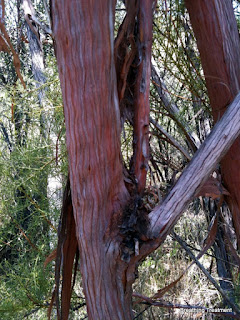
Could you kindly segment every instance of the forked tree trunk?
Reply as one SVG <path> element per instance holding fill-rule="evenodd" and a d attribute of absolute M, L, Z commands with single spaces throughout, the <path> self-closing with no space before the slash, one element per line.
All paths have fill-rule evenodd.
<path fill-rule="evenodd" d="M 211 104 L 214 121 L 217 122 L 222 116 L 229 104 L 234 98 L 240 90 L 240 44 L 237 26 L 231 0 L 224 1 L 220 0 L 185 0 L 186 6 L 189 12 L 192 25 L 196 37 L 206 81 L 209 96 Z M 240 138 L 237 139 L 221 162 L 221 171 L 223 180 L 230 194 L 227 201 L 233 216 L 233 220 L 236 232 L 238 243 L 240 249 L 240 153 Z"/>
<path fill-rule="evenodd" d="M 150 221 L 148 233 L 137 241 L 128 234 L 128 239 L 122 229 L 128 227 L 127 223 L 133 218 L 137 211 L 124 184 L 120 151 L 120 113 L 119 109 L 113 47 L 113 31 L 115 0 L 72 1 L 60 0 L 52 0 L 52 19 L 64 105 L 72 200 L 83 285 L 87 306 L 89 319 L 110 320 L 132 320 L 132 307 L 131 303 L 132 285 L 135 279 L 135 267 L 144 257 L 159 246 L 174 225 L 189 202 L 240 132 L 240 94 L 216 126 L 206 141 L 200 148 L 189 165 L 162 204 L 154 209 L 149 216 Z M 138 114 L 140 120 L 144 119 L 142 125 L 135 131 L 145 134 L 147 121 L 145 111 Z M 147 161 L 141 151 L 147 138 L 143 136 L 142 143 L 137 156 L 144 165 Z M 137 99 L 146 102 L 147 96 L 141 97 L 143 86 Z M 145 74 L 150 77 L 150 69 Z M 69 297 L 65 302 L 69 306 Z M 67 312 L 62 319 L 67 319 Z M 229 123 L 231 119 L 234 127 Z M 145 176 L 145 172 L 139 176 Z"/>
<path fill-rule="evenodd" d="M 56 40 L 56 50 L 64 104 L 71 188 L 78 244 L 80 255 L 80 264 L 87 305 L 89 319 L 132 319 L 131 300 L 131 285 L 134 279 L 126 279 L 125 274 L 127 263 L 121 260 L 121 251 L 120 244 L 122 239 L 119 233 L 122 211 L 129 199 L 129 195 L 123 182 L 122 165 L 120 158 L 120 122 L 113 48 L 114 41 L 113 37 L 115 0 L 75 1 L 53 0 L 52 5 L 52 15 L 54 36 Z"/>

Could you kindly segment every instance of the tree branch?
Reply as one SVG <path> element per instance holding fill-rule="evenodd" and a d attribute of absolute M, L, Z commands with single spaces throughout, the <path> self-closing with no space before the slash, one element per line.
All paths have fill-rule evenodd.
<path fill-rule="evenodd" d="M 158 122 L 151 117 L 150 116 L 150 121 L 155 127 L 156 128 L 170 141 L 172 145 L 176 147 L 187 159 L 189 161 L 190 161 L 192 157 L 190 155 L 187 150 L 182 147 L 178 142 L 178 141 L 173 138 L 163 127 L 158 124 Z"/>
<path fill-rule="evenodd" d="M 185 135 L 190 147 L 194 153 L 197 150 L 200 145 L 200 143 L 199 139 L 196 134 L 193 133 L 188 126 L 188 124 L 179 120 L 179 110 L 176 104 L 172 103 L 171 98 L 169 94 L 165 84 L 163 80 L 158 73 L 156 68 L 156 64 L 154 60 L 152 60 L 151 75 L 153 82 L 153 83 L 160 98 L 164 106 L 164 107 L 169 113 L 171 117 L 178 125 Z"/>
<path fill-rule="evenodd" d="M 183 211 L 194 196 L 199 190 L 210 174 L 238 136 L 240 132 L 240 93 L 239 93 L 222 118 L 214 127 L 212 131 L 195 155 L 189 165 L 183 172 L 179 179 L 164 201 L 151 212 L 149 216 L 151 223 L 150 234 L 150 238 L 158 238 L 159 244 L 163 241 L 181 215 Z"/>
<path fill-rule="evenodd" d="M 137 58 L 138 60 L 137 73 L 134 94 L 135 94 L 134 105 L 134 122 L 133 129 L 134 127 L 133 150 L 133 165 L 134 173 L 137 183 L 138 192 L 141 194 L 144 190 L 146 183 L 146 179 L 148 166 L 149 152 L 149 114 L 150 110 L 149 99 L 149 92 L 151 72 L 151 57 L 152 35 L 152 13 L 153 1 L 140 0 L 139 5 L 139 10 L 138 17 L 139 39 L 136 40 L 137 50 Z"/>
<path fill-rule="evenodd" d="M 7 144 L 9 151 L 12 152 L 13 147 L 11 142 L 9 138 L 9 136 L 5 127 L 3 123 L 1 122 L 0 121 L 0 125 L 4 138 L 4 139 Z"/>
<path fill-rule="evenodd" d="M 29 26 L 35 34 L 35 30 L 32 29 L 32 24 L 31 20 L 41 28 L 45 33 L 51 35 L 49 36 L 53 37 L 52 31 L 50 27 L 39 21 L 35 14 L 35 11 L 31 1 L 29 0 L 24 0 L 23 3 L 23 11 L 24 9 L 25 18 Z M 46 8 L 46 6 L 45 2 L 44 0 L 45 10 Z M 36 34 L 37 39 L 38 39 L 38 35 Z M 46 9 L 47 15 L 48 13 L 48 11 Z M 40 45 L 41 47 L 41 44 Z"/>
<path fill-rule="evenodd" d="M 196 153 L 191 161 L 165 199 L 161 204 L 155 207 L 153 211 L 149 215 L 150 222 L 148 234 L 149 241 L 144 242 L 141 247 L 139 256 L 132 258 L 133 262 L 141 260 L 160 246 L 167 236 L 182 214 L 184 210 L 193 198 L 198 192 L 218 163 L 226 153 L 240 133 L 240 91 L 218 123 L 214 127 L 209 135 Z"/>

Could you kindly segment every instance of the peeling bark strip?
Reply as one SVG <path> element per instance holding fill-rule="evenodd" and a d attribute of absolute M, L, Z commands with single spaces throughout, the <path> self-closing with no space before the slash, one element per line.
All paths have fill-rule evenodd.
<path fill-rule="evenodd" d="M 193 1 L 189 0 L 185 0 L 186 6 L 188 10 L 200 53 L 208 91 L 211 104 L 214 121 L 217 122 L 221 117 L 226 109 L 227 105 L 234 99 L 240 89 L 240 44 L 237 26 L 231 1 L 213 0 L 197 0 Z M 233 220 L 238 241 L 238 246 L 240 249 L 240 156 L 240 137 L 234 143 L 224 158 L 221 163 L 221 171 L 224 182 L 231 196 L 227 197 L 227 201 L 233 216 Z"/>
<path fill-rule="evenodd" d="M 137 0 L 126 2 L 126 8 L 127 12 L 123 22 L 119 29 L 114 48 L 114 54 L 117 77 L 117 84 L 122 126 L 126 118 L 134 128 L 133 146 L 133 157 L 130 170 L 132 178 L 136 183 L 136 188 L 135 192 L 142 194 L 145 187 L 149 155 L 149 113 L 150 109 L 149 102 L 149 91 L 150 85 L 151 63 L 152 32 L 153 12 L 155 0 Z"/>
<path fill-rule="evenodd" d="M 137 43 L 138 60 L 137 73 L 134 95 L 134 128 L 133 151 L 134 149 L 133 162 L 134 172 L 137 184 L 138 192 L 141 194 L 144 190 L 146 183 L 146 177 L 148 168 L 149 152 L 149 115 L 150 109 L 149 98 L 151 67 L 151 58 L 152 36 L 153 3 L 153 1 L 140 0 L 139 3 L 138 24 Z"/>
<path fill-rule="evenodd" d="M 78 260 L 78 255 L 76 234 L 76 230 L 75 221 L 73 215 L 73 210 L 71 198 L 71 194 L 69 178 L 68 178 L 63 197 L 63 202 L 60 221 L 58 231 L 58 242 L 57 249 L 45 260 L 45 265 L 51 260 L 51 256 L 55 254 L 56 255 L 55 272 L 55 288 L 52 296 L 52 300 L 49 307 L 48 314 L 48 319 L 50 319 L 53 303 L 56 302 L 57 314 L 57 318 L 63 320 L 67 320 L 69 313 L 71 296 L 72 292 L 72 288 L 74 284 L 74 279 L 72 285 L 72 272 L 74 261 L 76 255 L 76 264 Z M 60 284 L 60 279 L 62 279 L 61 302 L 59 298 Z"/>

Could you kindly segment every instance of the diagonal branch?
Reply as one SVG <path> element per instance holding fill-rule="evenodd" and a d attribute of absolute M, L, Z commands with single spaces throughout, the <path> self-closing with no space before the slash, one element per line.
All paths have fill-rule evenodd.
<path fill-rule="evenodd" d="M 159 244 L 163 241 L 181 215 L 183 211 L 194 196 L 206 180 L 217 164 L 228 150 L 240 133 L 240 93 L 239 93 L 222 118 L 214 127 L 212 131 L 195 155 L 189 165 L 184 171 L 177 182 L 164 201 L 151 212 L 149 216 L 151 221 L 150 236 L 152 238 L 158 238 Z"/>
<path fill-rule="evenodd" d="M 186 158 L 189 162 L 190 161 L 192 157 L 191 156 L 186 149 L 181 146 L 178 141 L 173 138 L 163 127 L 159 125 L 157 121 L 151 117 L 150 116 L 150 121 L 155 127 L 156 128 L 170 141 L 172 145 L 176 147 Z"/>
<path fill-rule="evenodd" d="M 200 144 L 200 142 L 196 134 L 191 130 L 186 122 L 179 119 L 179 110 L 176 104 L 173 103 L 167 89 L 166 85 L 163 80 L 160 76 L 157 70 L 156 62 L 152 59 L 151 75 L 153 83 L 160 98 L 163 104 L 165 109 L 169 112 L 169 114 L 171 117 L 177 124 L 185 135 L 191 149 L 194 152 L 199 148 Z"/>
<path fill-rule="evenodd" d="M 161 204 L 155 207 L 153 211 L 149 215 L 150 224 L 149 227 L 148 236 L 149 240 L 143 243 L 138 256 L 133 258 L 133 263 L 141 260 L 160 246 L 172 229 L 193 197 L 197 194 L 203 184 L 219 162 L 229 149 L 234 141 L 240 135 L 240 91 L 234 100 L 218 123 L 214 127 L 209 135 L 196 153 L 191 161 L 165 199 Z"/>
<path fill-rule="evenodd" d="M 26 86 L 26 85 L 21 74 L 20 69 L 21 66 L 19 57 L 14 48 L 7 31 L 4 24 L 4 19 L 5 9 L 4 0 L 1 0 L 0 7 L 0 30 L 2 33 L 1 38 L 2 45 L 4 42 L 4 51 L 10 51 L 7 49 L 7 45 L 8 45 L 13 55 L 13 62 L 17 75 L 21 82 L 25 90 Z"/>

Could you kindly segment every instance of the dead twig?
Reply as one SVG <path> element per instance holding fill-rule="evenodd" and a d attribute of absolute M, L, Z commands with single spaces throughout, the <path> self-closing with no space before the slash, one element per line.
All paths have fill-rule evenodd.
<path fill-rule="evenodd" d="M 184 249 L 189 256 L 197 265 L 209 280 L 213 285 L 219 292 L 222 296 L 223 298 L 234 311 L 235 313 L 236 311 L 236 319 L 240 319 L 240 311 L 236 305 L 231 301 L 215 280 L 210 274 L 199 261 L 188 247 L 184 240 L 181 239 L 176 233 L 172 231 L 172 234 L 174 238 Z"/>

